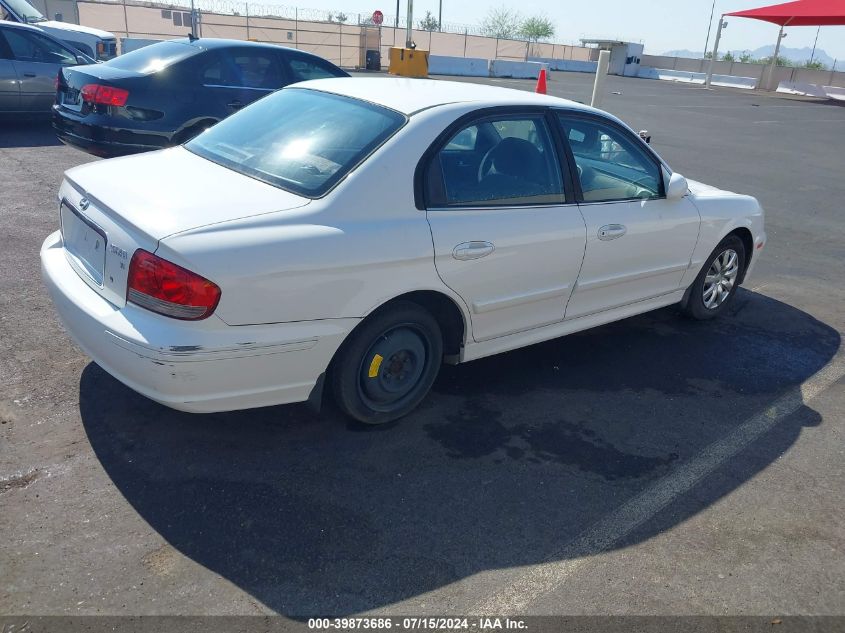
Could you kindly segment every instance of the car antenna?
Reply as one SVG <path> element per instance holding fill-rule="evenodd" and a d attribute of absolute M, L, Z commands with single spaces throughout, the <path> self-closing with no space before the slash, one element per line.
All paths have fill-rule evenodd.
<path fill-rule="evenodd" d="M 194 35 L 194 33 L 193 32 L 189 32 L 188 35 L 189 41 L 192 42 L 196 41 L 200 38 L 198 36 Z"/>

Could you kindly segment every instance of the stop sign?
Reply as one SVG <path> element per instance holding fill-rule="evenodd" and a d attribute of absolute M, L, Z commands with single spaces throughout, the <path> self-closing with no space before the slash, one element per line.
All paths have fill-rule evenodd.
<path fill-rule="evenodd" d="M 376 25 L 381 25 L 383 22 L 384 16 L 381 10 L 375 10 L 372 16 L 372 22 Z"/>

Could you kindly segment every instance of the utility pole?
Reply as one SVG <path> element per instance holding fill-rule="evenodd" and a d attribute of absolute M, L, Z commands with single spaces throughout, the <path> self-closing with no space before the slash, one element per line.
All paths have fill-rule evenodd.
<path fill-rule="evenodd" d="M 719 19 L 719 24 L 715 40 L 713 52 L 709 64 L 705 84 L 705 88 L 710 88 L 712 80 L 714 62 L 716 61 L 718 54 L 718 49 L 722 31 L 727 25 L 727 21 L 724 20 L 724 14 Z"/>
<path fill-rule="evenodd" d="M 438 31 L 442 31 L 442 0 L 439 0 L 439 4 L 438 23 Z"/>
<path fill-rule="evenodd" d="M 709 40 L 712 27 L 712 21 L 714 13 L 716 0 L 713 0 L 711 7 L 711 12 L 709 21 L 708 26 L 707 35 L 704 50 L 705 55 L 709 45 Z"/>
<path fill-rule="evenodd" d="M 395 24 L 395 28 L 398 29 L 399 23 L 399 22 L 400 0 L 396 0 L 396 5 Z M 394 36 L 394 41 L 395 39 L 395 34 Z"/>
<path fill-rule="evenodd" d="M 775 75 L 777 67 L 777 63 L 782 40 L 786 35 L 784 31 L 785 24 L 780 29 L 776 45 L 770 66 L 770 70 L 766 86 L 766 89 L 770 91 L 776 90 L 777 86 L 774 85 Z"/>
<path fill-rule="evenodd" d="M 407 13 L 406 36 L 406 48 L 412 48 L 413 41 L 412 40 L 413 11 L 413 0 L 408 0 L 407 7 Z"/>
<path fill-rule="evenodd" d="M 817 30 L 817 33 L 814 42 L 811 55 L 810 62 L 811 64 L 813 61 L 818 39 L 820 31 L 820 25 Z"/>

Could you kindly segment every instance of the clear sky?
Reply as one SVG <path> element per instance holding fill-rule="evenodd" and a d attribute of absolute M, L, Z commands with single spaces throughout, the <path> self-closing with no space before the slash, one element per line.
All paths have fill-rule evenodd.
<path fill-rule="evenodd" d="M 443 0 L 443 23 L 479 24 L 491 6 L 506 6 L 517 10 L 524 16 L 544 13 L 556 26 L 555 42 L 574 43 L 580 38 L 604 37 L 643 42 L 647 53 L 656 54 L 675 49 L 703 50 L 713 0 L 563 0 L 556 2 L 537 0 Z M 723 34 L 720 50 L 754 50 L 760 46 L 775 44 L 779 26 L 755 20 L 731 18 Z M 367 14 L 378 8 L 388 15 L 395 15 L 396 0 L 284 0 L 284 4 L 320 9 Z M 845 67 L 845 26 L 821 27 L 817 46 L 842 63 L 837 68 Z M 777 0 L 717 0 L 709 47 L 711 50 L 719 14 L 774 4 Z M 783 45 L 793 48 L 812 47 L 817 27 L 787 27 Z M 436 17 L 438 10 L 438 0 L 414 0 L 415 23 L 429 9 Z M 400 15 L 405 15 L 406 0 L 400 0 Z M 267 4 L 282 4 L 273 0 L 261 0 Z"/>

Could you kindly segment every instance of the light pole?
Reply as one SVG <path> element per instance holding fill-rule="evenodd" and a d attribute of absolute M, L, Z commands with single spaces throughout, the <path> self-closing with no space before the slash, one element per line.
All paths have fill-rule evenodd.
<path fill-rule="evenodd" d="M 814 42 L 811 55 L 810 62 L 811 64 L 814 60 L 814 56 L 820 31 L 820 25 L 817 30 L 817 33 Z"/>
<path fill-rule="evenodd" d="M 442 31 L 442 0 L 439 0 L 439 4 L 438 23 L 438 31 Z"/>
<path fill-rule="evenodd" d="M 705 82 L 705 88 L 710 88 L 712 80 L 714 62 L 717 58 L 722 29 L 726 27 L 728 23 L 724 19 L 724 14 L 719 19 L 719 25 L 716 36 L 712 55 L 708 66 L 708 70 Z"/>
<path fill-rule="evenodd" d="M 413 14 L 413 0 L 408 0 L 407 6 L 407 10 L 406 39 L 406 48 L 412 48 L 412 36 Z"/>
<path fill-rule="evenodd" d="M 709 44 L 709 40 L 712 27 L 712 20 L 714 13 L 716 0 L 713 0 L 711 7 L 711 12 L 709 21 L 708 26 L 706 41 L 704 49 L 704 55 L 707 52 Z"/>
<path fill-rule="evenodd" d="M 777 84 L 773 87 L 777 65 L 778 58 L 782 40 L 786 35 L 784 28 L 786 25 L 780 27 L 778 38 L 770 66 L 770 70 L 766 87 L 769 92 L 777 89 Z"/>

